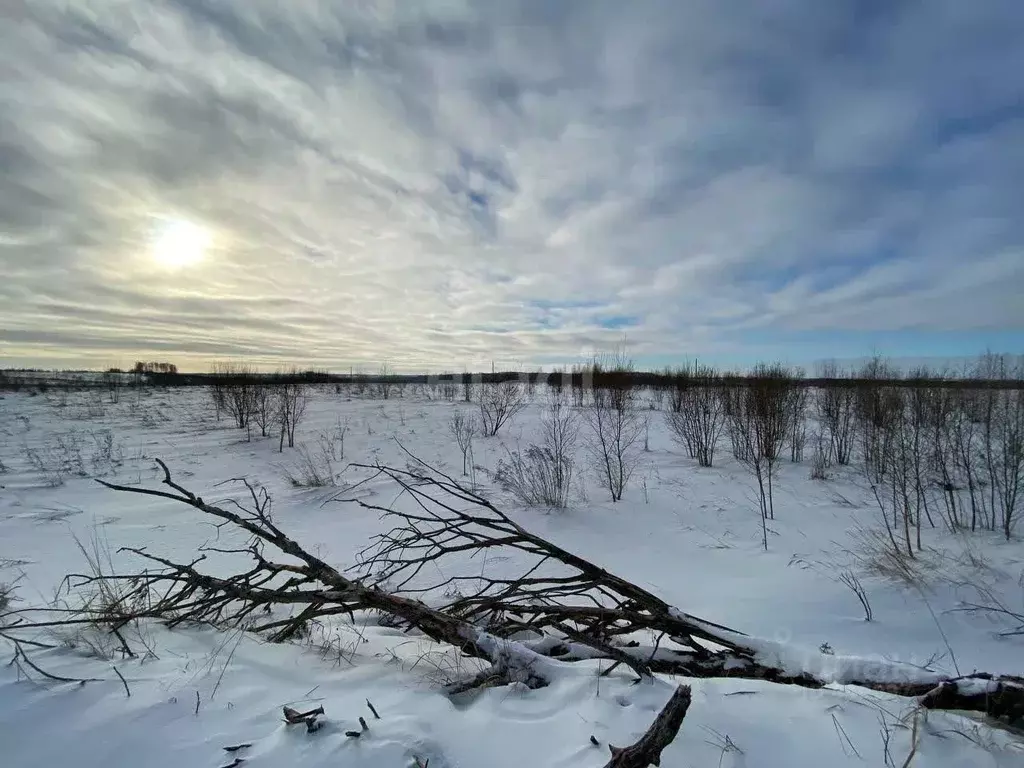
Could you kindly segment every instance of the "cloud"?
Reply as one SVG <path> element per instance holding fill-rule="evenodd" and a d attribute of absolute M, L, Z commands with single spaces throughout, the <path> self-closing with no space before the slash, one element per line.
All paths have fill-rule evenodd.
<path fill-rule="evenodd" d="M 323 3 L 308 1 L 125 0 L 68 4 L 14 2 L 0 14 L 0 226 L 0 354 L 14 365 L 73 359 L 101 365 L 159 353 L 198 367 L 225 357 L 244 357 L 268 366 L 295 363 L 343 368 L 389 361 L 400 369 L 439 369 L 571 359 L 626 339 L 637 356 L 727 355 L 751 360 L 763 353 L 765 337 L 836 333 L 850 355 L 868 353 L 855 339 L 899 339 L 898 354 L 915 354 L 913 331 L 946 331 L 1024 343 L 1024 222 L 1018 210 L 1024 186 L 1024 118 L 1018 72 L 1024 71 L 1024 17 L 1013 2 L 797 3 L 546 1 L 535 0 Z M 151 261 L 147 243 L 154 217 L 178 216 L 208 226 L 215 245 L 201 265 L 169 274 Z M 779 343 L 777 354 L 801 354 Z"/>

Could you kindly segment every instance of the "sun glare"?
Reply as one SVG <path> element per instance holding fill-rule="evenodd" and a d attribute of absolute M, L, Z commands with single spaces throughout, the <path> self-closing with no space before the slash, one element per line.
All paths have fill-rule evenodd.
<path fill-rule="evenodd" d="M 164 267 L 176 269 L 196 264 L 203 259 L 211 241 L 211 236 L 208 230 L 203 227 L 182 219 L 162 219 L 157 224 L 153 232 L 150 250 L 153 260 Z"/>

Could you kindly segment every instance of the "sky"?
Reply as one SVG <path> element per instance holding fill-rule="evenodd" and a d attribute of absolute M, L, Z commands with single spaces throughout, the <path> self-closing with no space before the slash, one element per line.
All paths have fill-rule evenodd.
<path fill-rule="evenodd" d="M 644 367 L 694 359 L 734 366 L 772 359 L 799 364 L 832 357 L 949 358 L 985 351 L 1024 353 L 1024 8 L 1018 0 L 831 0 L 376 0 L 2 0 L 0 15 L 0 366 L 106 367 L 155 358 L 200 371 L 216 360 L 363 370 L 439 371 L 555 365 L 621 346 Z"/>

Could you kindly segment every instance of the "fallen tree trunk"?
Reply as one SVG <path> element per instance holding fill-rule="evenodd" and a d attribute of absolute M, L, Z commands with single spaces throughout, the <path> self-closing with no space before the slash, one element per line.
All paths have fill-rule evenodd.
<path fill-rule="evenodd" d="M 976 675 L 970 678 L 943 682 L 923 696 L 920 702 L 923 707 L 930 709 L 960 710 L 982 712 L 991 717 L 1011 723 L 1024 723 L 1024 679 L 993 679 L 986 675 Z"/>
<path fill-rule="evenodd" d="M 456 596 L 441 609 L 485 624 L 492 633 L 504 636 L 530 631 L 539 633 L 540 640 L 524 643 L 532 649 L 565 661 L 600 658 L 629 666 L 640 675 L 658 673 L 700 677 L 739 677 L 816 688 L 831 684 L 855 685 L 892 694 L 917 697 L 927 694 L 947 678 L 910 665 L 822 654 L 816 651 L 796 652 L 791 647 L 752 636 L 679 610 L 650 592 L 522 528 L 480 494 L 410 455 L 411 468 L 398 469 L 376 465 L 354 465 L 395 482 L 412 503 L 381 506 L 356 499 L 351 501 L 397 523 L 363 552 L 363 576 L 408 594 L 442 594 L 452 590 Z M 483 574 L 443 576 L 432 580 L 422 576 L 426 572 L 444 574 L 442 564 L 463 552 L 484 553 L 491 549 L 522 554 L 527 560 L 520 575 L 504 578 Z M 677 647 L 643 646 L 628 637 L 644 632 L 671 641 Z M 464 585 L 476 588 L 463 594 Z"/>
<path fill-rule="evenodd" d="M 250 504 L 213 505 L 174 482 L 167 466 L 159 461 L 169 491 L 101 483 L 112 490 L 154 496 L 185 504 L 251 536 L 247 546 L 235 549 L 208 547 L 191 563 L 178 563 L 142 549 L 125 550 L 161 567 L 158 571 L 68 577 L 80 585 L 118 581 L 119 605 L 105 606 L 103 614 L 39 621 L 26 620 L 48 609 L 12 611 L 0 619 L 0 629 L 9 634 L 62 623 L 98 623 L 115 632 L 134 619 L 152 617 L 174 625 L 193 623 L 243 627 L 282 642 L 310 623 L 362 611 L 379 611 L 436 641 L 492 664 L 480 680 L 515 682 L 534 688 L 547 684 L 553 664 L 601 658 L 633 669 L 641 678 L 660 673 L 699 677 L 736 677 L 818 688 L 836 682 L 902 695 L 924 697 L 925 706 L 976 710 L 998 717 L 1021 717 L 1019 679 L 979 674 L 954 681 L 912 667 L 812 654 L 797 657 L 789 647 L 755 638 L 677 610 L 653 594 L 523 529 L 479 495 L 441 474 L 376 466 L 364 468 L 397 482 L 414 506 L 411 511 L 356 502 L 400 523 L 378 539 L 354 574 L 342 573 L 287 536 L 271 519 L 269 495 L 246 482 Z M 422 580 L 423 569 L 444 573 L 437 565 L 456 555 L 497 549 L 525 554 L 529 560 L 519 577 L 499 578 L 485 574 Z M 201 570 L 208 553 L 244 555 L 252 562 L 248 570 L 223 578 Z M 417 599 L 472 582 L 479 587 L 438 607 Z M 658 640 L 653 647 L 643 646 L 629 636 L 652 632 Z M 268 546 L 293 562 L 279 562 L 265 556 Z M 973 683 L 994 688 L 984 696 L 972 687 Z"/>

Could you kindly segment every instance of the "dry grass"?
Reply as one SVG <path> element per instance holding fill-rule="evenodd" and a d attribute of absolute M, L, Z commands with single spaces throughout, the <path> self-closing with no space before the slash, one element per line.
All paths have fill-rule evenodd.
<path fill-rule="evenodd" d="M 884 761 L 887 768 L 910 768 L 916 755 L 920 742 L 922 730 L 922 722 L 927 720 L 927 710 L 916 708 L 906 717 L 891 723 L 884 715 L 880 717 L 880 732 L 883 742 Z M 907 754 L 901 757 L 894 756 L 892 749 L 892 743 L 893 733 L 898 730 L 910 730 L 910 743 Z M 907 724 L 907 719 L 911 721 Z"/>
<path fill-rule="evenodd" d="M 129 618 L 146 609 L 146 605 L 139 603 L 143 599 L 125 581 L 109 578 L 116 573 L 109 544 L 95 529 L 88 541 L 84 543 L 78 536 L 74 536 L 75 542 L 87 565 L 84 583 L 73 584 L 73 577 L 66 578 L 53 602 L 53 608 L 77 619 L 88 620 L 55 627 L 49 631 L 61 645 L 94 657 L 109 660 L 119 657 L 155 658 L 152 639 L 144 623 L 136 618 Z"/>
<path fill-rule="evenodd" d="M 17 580 L 10 582 L 0 582 L 0 615 L 6 612 L 18 599 L 15 595 Z"/>
<path fill-rule="evenodd" d="M 421 672 L 424 679 L 433 686 L 446 687 L 455 685 L 484 671 L 488 665 L 476 659 L 466 657 L 456 649 L 440 648 L 434 646 L 419 654 L 407 668 L 411 671 L 415 670 Z"/>
<path fill-rule="evenodd" d="M 883 530 L 871 529 L 860 526 L 854 529 L 851 536 L 856 546 L 847 552 L 862 571 L 878 576 L 895 583 L 911 587 L 919 591 L 924 590 L 938 572 L 941 565 L 941 558 L 936 558 L 935 553 L 928 550 L 916 552 L 912 558 L 905 551 L 894 545 Z"/>
<path fill-rule="evenodd" d="M 859 601 L 864 611 L 866 621 L 870 622 L 873 618 L 873 614 L 869 599 L 866 590 L 857 575 L 851 570 L 843 570 L 836 579 L 842 584 L 846 586 L 852 591 Z"/>

